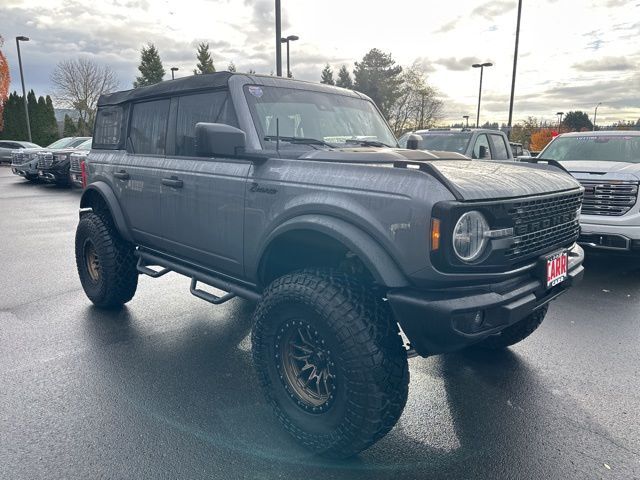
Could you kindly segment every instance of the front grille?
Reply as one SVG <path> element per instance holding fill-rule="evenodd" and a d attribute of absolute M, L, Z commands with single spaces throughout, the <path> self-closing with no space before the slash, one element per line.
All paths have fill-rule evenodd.
<path fill-rule="evenodd" d="M 537 199 L 515 202 L 509 205 L 508 214 L 513 223 L 514 232 L 513 245 L 504 253 L 508 260 L 514 261 L 550 251 L 557 247 L 567 246 L 575 242 L 579 234 L 579 222 L 578 213 L 582 199 L 582 192 L 574 192 L 572 193 L 545 197 Z"/>
<path fill-rule="evenodd" d="M 81 156 L 79 155 L 71 155 L 70 158 L 70 169 L 71 171 L 80 172 L 81 170 L 80 164 L 81 160 Z"/>
<path fill-rule="evenodd" d="M 53 162 L 53 154 L 49 152 L 44 152 L 46 153 L 39 153 L 38 156 L 37 168 L 40 169 L 45 169 L 50 168 Z"/>
<path fill-rule="evenodd" d="M 12 153 L 12 165 L 21 165 L 26 160 L 25 155 L 23 152 L 15 152 L 17 153 Z"/>
<path fill-rule="evenodd" d="M 637 200 L 639 186 L 638 182 L 628 181 L 612 181 L 602 182 L 587 180 L 580 180 L 581 183 L 585 189 L 582 213 L 588 215 L 620 216 L 625 214 L 636 204 Z"/>

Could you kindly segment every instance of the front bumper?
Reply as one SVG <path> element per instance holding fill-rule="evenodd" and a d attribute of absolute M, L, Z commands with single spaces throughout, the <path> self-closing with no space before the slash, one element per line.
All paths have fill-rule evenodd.
<path fill-rule="evenodd" d="M 12 163 L 11 168 L 13 173 L 25 177 L 33 177 L 38 175 L 37 164 L 37 160 L 32 160 L 19 164 Z"/>
<path fill-rule="evenodd" d="M 82 172 L 71 168 L 69 171 L 69 176 L 71 183 L 75 186 L 82 188 L 83 186 L 82 176 Z"/>
<path fill-rule="evenodd" d="M 580 246 L 574 245 L 568 252 L 568 278 L 557 286 L 548 289 L 534 269 L 518 277 L 498 283 L 469 287 L 460 287 L 436 290 L 420 290 L 409 288 L 387 291 L 387 298 L 397 320 L 408 338 L 412 348 L 420 355 L 426 356 L 459 350 L 482 340 L 527 317 L 530 313 L 552 301 L 582 279 L 584 272 L 584 252 Z M 475 322 L 477 312 L 481 312 L 481 321 Z"/>
<path fill-rule="evenodd" d="M 69 164 L 68 162 L 65 164 L 54 165 L 49 168 L 46 168 L 38 170 L 38 177 L 43 180 L 48 182 L 55 183 L 68 183 L 70 179 L 69 174 Z"/>

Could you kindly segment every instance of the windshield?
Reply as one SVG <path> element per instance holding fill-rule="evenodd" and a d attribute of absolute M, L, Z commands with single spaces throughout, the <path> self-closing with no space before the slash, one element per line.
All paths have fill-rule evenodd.
<path fill-rule="evenodd" d="M 343 95 L 288 88 L 257 86 L 251 85 L 245 87 L 245 93 L 262 145 L 275 145 L 277 132 L 281 137 L 289 137 L 289 144 L 305 144 L 317 149 L 323 144 L 310 142 L 314 140 L 330 145 L 344 146 L 355 141 L 368 142 L 377 142 L 396 147 L 397 141 L 380 114 L 370 101 Z"/>
<path fill-rule="evenodd" d="M 471 133 L 439 133 L 437 134 L 426 134 L 422 135 L 422 140 L 418 146 L 419 149 L 439 151 L 448 151 L 461 153 L 465 153 L 468 144 L 471 138 Z"/>
<path fill-rule="evenodd" d="M 560 161 L 565 160 L 577 160 L 608 161 L 640 163 L 640 136 L 614 135 L 586 135 L 573 137 L 558 137 L 540 154 L 540 158 L 552 159 Z"/>
<path fill-rule="evenodd" d="M 58 149 L 68 147 L 75 139 L 75 137 L 65 137 L 54 142 L 46 147 L 48 149 Z"/>
<path fill-rule="evenodd" d="M 90 150 L 92 145 L 92 139 L 90 138 L 86 140 L 85 140 L 75 148 L 82 150 Z"/>

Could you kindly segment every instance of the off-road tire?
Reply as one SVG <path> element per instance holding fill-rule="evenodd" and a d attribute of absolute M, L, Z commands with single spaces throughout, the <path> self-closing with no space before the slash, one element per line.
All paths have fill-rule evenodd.
<path fill-rule="evenodd" d="M 134 253 L 134 246 L 121 237 L 108 214 L 100 213 L 84 213 L 81 218 L 76 231 L 75 248 L 76 264 L 83 289 L 90 300 L 97 306 L 103 308 L 118 308 L 133 298 L 137 287 L 138 275 Z M 97 258 L 99 268 L 94 268 L 94 277 L 88 267 L 87 253 L 88 248 L 92 248 Z"/>
<path fill-rule="evenodd" d="M 508 327 L 496 335 L 491 336 L 478 343 L 477 346 L 484 348 L 497 350 L 506 348 L 523 340 L 532 334 L 540 325 L 544 319 L 549 306 L 545 305 L 532 313 L 522 320 Z"/>
<path fill-rule="evenodd" d="M 409 375 L 406 351 L 402 343 L 397 324 L 388 305 L 368 287 L 344 273 L 319 270 L 305 270 L 286 275 L 275 280 L 266 290 L 254 314 L 254 327 L 252 333 L 253 358 L 261 386 L 277 417 L 288 432 L 306 447 L 317 453 L 334 458 L 348 458 L 368 448 L 390 431 L 401 415 L 407 400 Z M 313 326 L 332 351 L 336 387 L 332 402 L 323 412 L 313 413 L 309 407 L 301 407 L 283 378 L 278 357 L 278 333 L 290 322 L 295 322 L 299 317 Z"/>

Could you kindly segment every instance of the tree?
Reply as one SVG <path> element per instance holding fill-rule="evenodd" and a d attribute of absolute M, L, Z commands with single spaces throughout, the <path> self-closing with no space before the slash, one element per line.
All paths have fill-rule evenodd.
<path fill-rule="evenodd" d="M 77 135 L 77 128 L 71 117 L 67 114 L 66 113 L 64 118 L 63 133 L 63 137 L 72 137 Z"/>
<path fill-rule="evenodd" d="M 401 77 L 402 67 L 396 64 L 390 54 L 386 54 L 375 48 L 366 53 L 361 62 L 355 62 L 354 75 L 354 85 L 355 89 L 369 96 L 377 105 L 385 117 L 388 117 L 390 110 L 402 93 L 401 88 L 403 81 Z"/>
<path fill-rule="evenodd" d="M 353 89 L 353 82 L 349 72 L 344 64 L 342 65 L 338 73 L 338 78 L 336 82 L 336 86 L 344 88 Z"/>
<path fill-rule="evenodd" d="M 198 62 L 194 71 L 194 74 L 198 74 L 213 73 L 216 71 L 209 51 L 209 45 L 210 44 L 203 42 L 198 45 L 197 54 L 197 58 Z"/>
<path fill-rule="evenodd" d="M 236 67 L 233 61 L 232 60 L 229 64 L 227 69 L 228 71 L 233 73 L 236 72 Z"/>
<path fill-rule="evenodd" d="M 156 84 L 162 81 L 165 73 L 158 51 L 153 43 L 151 43 L 141 49 L 141 61 L 138 70 L 140 71 L 141 75 L 137 77 L 135 82 L 133 84 L 134 88 L 137 88 Z"/>
<path fill-rule="evenodd" d="M 54 86 L 54 98 L 64 106 L 76 110 L 85 123 L 93 126 L 98 99 L 102 94 L 117 90 L 119 83 L 115 74 L 108 66 L 101 66 L 91 60 L 80 58 L 75 60 L 66 60 L 58 63 L 51 77 L 51 81 Z"/>
<path fill-rule="evenodd" d="M 410 67 L 404 70 L 401 76 L 402 84 L 399 90 L 399 95 L 395 103 L 391 106 L 388 117 L 391 126 L 397 136 L 407 131 L 432 127 L 436 121 L 442 118 L 443 102 L 438 97 L 438 92 L 432 87 L 427 84 L 426 74 L 417 62 Z"/>
<path fill-rule="evenodd" d="M 9 96 L 4 108 L 4 126 L 1 138 L 10 139 L 27 140 L 28 138 L 24 108 L 23 97 L 14 91 Z"/>
<path fill-rule="evenodd" d="M 539 152 L 552 140 L 553 136 L 553 130 L 549 128 L 544 128 L 535 132 L 531 135 L 531 139 L 530 146 L 531 151 L 535 151 Z"/>
<path fill-rule="evenodd" d="M 4 122 L 4 114 L 3 114 L 5 106 L 8 101 L 10 82 L 10 74 L 8 62 L 2 50 L 0 50 L 0 132 L 3 132 Z M 2 47 L 4 42 L 2 36 L 0 36 L 0 47 Z"/>
<path fill-rule="evenodd" d="M 510 137 L 510 139 L 514 142 L 523 144 L 524 148 L 528 147 L 530 143 L 532 134 L 540 129 L 541 125 L 539 121 L 535 117 L 529 116 L 527 119 L 513 125 Z"/>
<path fill-rule="evenodd" d="M 55 111 L 51 97 L 48 94 L 45 99 L 46 109 L 44 117 L 45 119 L 44 123 L 45 127 L 45 131 L 44 134 L 46 142 L 41 145 L 48 145 L 56 140 L 60 138 L 57 119 L 56 121 Z"/>
<path fill-rule="evenodd" d="M 329 64 L 327 63 L 321 73 L 321 83 L 331 85 L 335 85 L 335 82 L 333 76 L 333 72 Z"/>
<path fill-rule="evenodd" d="M 78 120 L 76 130 L 77 128 L 77 136 L 91 136 L 92 134 L 90 125 L 86 123 L 86 122 L 81 116 Z"/>
<path fill-rule="evenodd" d="M 256 74 L 256 71 L 253 69 L 251 67 L 247 73 L 251 75 Z"/>
<path fill-rule="evenodd" d="M 593 125 L 588 116 L 587 113 L 580 111 L 569 111 L 565 116 L 562 122 L 563 130 L 571 132 L 572 131 L 589 131 L 593 130 Z"/>

